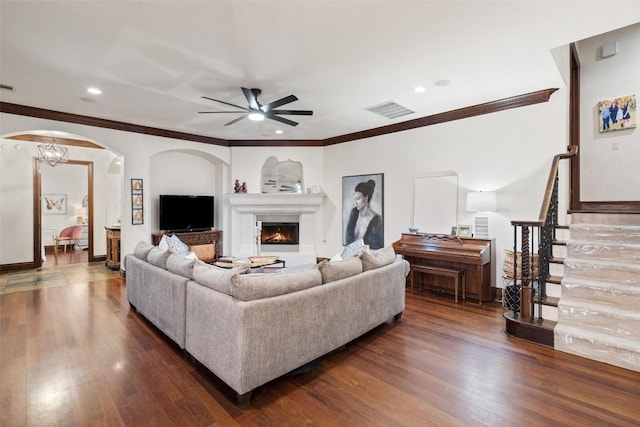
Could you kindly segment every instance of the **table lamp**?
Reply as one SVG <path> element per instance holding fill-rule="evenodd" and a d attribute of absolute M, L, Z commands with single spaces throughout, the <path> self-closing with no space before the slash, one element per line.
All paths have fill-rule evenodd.
<path fill-rule="evenodd" d="M 474 212 L 488 212 L 497 210 L 497 200 L 496 193 L 492 191 L 480 191 L 476 192 L 468 192 L 466 200 L 466 210 Z M 475 237 L 488 238 L 489 236 L 488 221 L 488 217 L 477 215 L 475 218 Z"/>

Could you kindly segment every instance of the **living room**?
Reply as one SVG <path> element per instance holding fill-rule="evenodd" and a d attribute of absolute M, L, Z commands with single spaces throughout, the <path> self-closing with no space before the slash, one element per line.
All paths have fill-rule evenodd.
<path fill-rule="evenodd" d="M 537 219 L 551 160 L 555 154 L 566 152 L 570 123 L 569 113 L 570 91 L 568 87 L 570 46 L 564 44 L 552 50 L 549 62 L 557 67 L 554 86 L 532 88 L 532 92 L 558 87 L 547 100 L 476 116 L 335 144 L 308 146 L 262 143 L 257 138 L 254 144 L 215 143 L 215 137 L 203 138 L 210 143 L 196 142 L 168 132 L 163 136 L 14 113 L 2 109 L 0 127 L 3 149 L 0 153 L 2 205 L 0 209 L 0 266 L 24 265 L 34 262 L 35 221 L 32 214 L 34 159 L 37 155 L 37 144 L 8 138 L 37 131 L 60 132 L 66 137 L 90 141 L 105 148 L 102 159 L 95 161 L 94 175 L 105 177 L 114 159 L 121 160 L 119 189 L 107 186 L 98 179 L 94 183 L 94 205 L 93 250 L 96 257 L 105 256 L 104 227 L 121 221 L 121 254 L 132 253 L 137 242 L 150 240 L 151 234 L 159 230 L 158 196 L 162 194 L 205 194 L 215 196 L 215 228 L 223 231 L 223 254 L 235 255 L 233 209 L 227 201 L 235 180 L 247 183 L 249 193 L 258 193 L 261 186 L 261 168 L 268 157 L 301 162 L 303 169 L 303 188 L 316 186 L 325 195 L 314 231 L 314 243 L 319 257 L 329 257 L 342 249 L 343 177 L 379 173 L 384 177 L 384 245 L 389 246 L 414 224 L 414 183 L 417 176 L 452 169 L 459 177 L 458 211 L 450 226 L 474 223 L 474 213 L 465 210 L 466 193 L 472 191 L 497 191 L 498 211 L 489 213 L 489 230 L 497 245 L 495 265 L 500 270 L 504 260 L 504 251 L 513 247 L 512 219 Z M 638 157 L 637 134 L 630 130 L 619 132 L 619 138 L 602 139 L 593 130 L 593 122 L 582 124 L 589 141 L 607 142 L 607 150 L 592 152 L 592 157 L 607 161 L 607 171 L 617 170 L 616 179 L 629 185 L 616 187 L 616 200 L 638 200 L 638 176 L 628 164 Z M 144 181 L 144 222 L 132 223 L 131 180 Z M 84 161 L 95 159 L 94 149 L 69 146 L 69 159 Z M 615 96 L 637 93 L 637 85 L 629 78 L 614 86 Z M 563 169 L 562 174 L 563 212 L 568 208 L 569 170 Z M 596 199 L 615 187 L 605 180 L 605 189 L 594 186 Z M 517 94 L 494 94 L 488 101 L 507 100 Z M 602 182 L 600 173 L 584 179 L 586 183 Z M 10 97 L 3 92 L 2 102 L 12 103 Z M 585 108 L 588 115 L 592 114 L 590 102 Z M 586 33 L 583 37 L 594 36 L 599 33 Z M 70 211 L 68 221 L 76 221 Z M 119 209 L 113 211 L 113 204 L 120 204 Z M 622 25 L 615 26 L 603 28 L 608 31 Z M 611 148 L 617 142 L 619 150 Z M 617 58 L 624 57 L 624 49 Z"/>

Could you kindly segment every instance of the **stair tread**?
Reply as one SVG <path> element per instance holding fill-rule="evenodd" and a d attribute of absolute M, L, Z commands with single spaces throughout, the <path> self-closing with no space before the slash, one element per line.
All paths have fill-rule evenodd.
<path fill-rule="evenodd" d="M 559 224 L 554 227 L 557 229 L 568 229 L 571 227 L 568 225 L 563 224 Z"/>
<path fill-rule="evenodd" d="M 559 264 L 563 264 L 565 259 L 564 257 L 553 257 L 549 259 L 549 262 L 552 263 Z"/>
<path fill-rule="evenodd" d="M 542 305 L 557 307 L 560 299 L 561 298 L 548 296 L 542 301 Z M 535 303 L 538 304 L 538 298 L 537 295 L 534 299 Z"/>
<path fill-rule="evenodd" d="M 546 278 L 546 282 L 548 283 L 561 284 L 562 282 L 562 277 L 558 276 L 553 276 L 551 275 Z"/>
<path fill-rule="evenodd" d="M 554 239 L 552 242 L 553 245 L 560 246 L 565 246 L 567 245 L 567 241 L 563 240 Z"/>

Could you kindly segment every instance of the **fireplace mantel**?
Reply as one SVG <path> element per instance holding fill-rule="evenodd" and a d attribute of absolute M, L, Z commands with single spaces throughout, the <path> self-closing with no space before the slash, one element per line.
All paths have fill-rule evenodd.
<path fill-rule="evenodd" d="M 296 193 L 234 193 L 227 195 L 230 204 L 237 212 L 258 214 L 271 213 L 310 213 L 315 212 L 322 203 L 325 193 L 300 194 Z"/>
<path fill-rule="evenodd" d="M 256 229 L 257 218 L 261 216 L 283 215 L 296 216 L 299 221 L 299 243 L 295 252 L 283 247 L 267 249 L 263 248 L 261 255 L 276 255 L 281 259 L 286 260 L 288 266 L 296 265 L 300 263 L 311 263 L 315 262 L 317 255 L 315 236 L 322 234 L 322 221 L 318 217 L 321 213 L 319 209 L 326 194 L 322 193 L 301 194 L 295 193 L 234 193 L 226 195 L 226 199 L 231 207 L 232 255 L 241 257 L 255 255 L 258 251 Z"/>

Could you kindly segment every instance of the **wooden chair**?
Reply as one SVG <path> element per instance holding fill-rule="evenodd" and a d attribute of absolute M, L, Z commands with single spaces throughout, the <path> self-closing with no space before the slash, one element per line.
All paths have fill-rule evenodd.
<path fill-rule="evenodd" d="M 64 228 L 57 236 L 53 236 L 54 244 L 54 256 L 57 263 L 58 247 L 60 243 L 64 243 L 64 251 L 66 254 L 66 248 L 68 243 L 74 242 L 80 247 L 80 239 L 82 235 L 82 225 L 75 225 Z"/>

